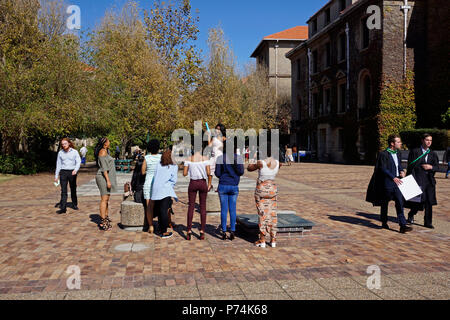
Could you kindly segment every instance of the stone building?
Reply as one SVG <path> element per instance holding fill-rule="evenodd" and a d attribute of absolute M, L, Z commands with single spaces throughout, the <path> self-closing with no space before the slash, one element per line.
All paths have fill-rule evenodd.
<path fill-rule="evenodd" d="M 264 37 L 252 54 L 251 57 L 256 59 L 257 66 L 261 66 L 267 68 L 269 75 L 269 81 L 276 89 L 278 98 L 279 97 L 287 96 L 289 99 L 291 95 L 291 61 L 286 56 L 285 54 L 306 40 L 308 36 L 308 26 L 297 26 L 292 28 Z"/>
<path fill-rule="evenodd" d="M 427 68 L 428 61 L 427 22 L 430 18 L 430 3 L 424 0 L 408 1 L 409 9 L 405 10 L 403 0 L 331 0 L 308 20 L 309 28 L 309 39 L 286 54 L 292 64 L 292 108 L 291 143 L 298 145 L 300 150 L 309 150 L 315 153 L 319 161 L 346 163 L 373 163 L 379 148 L 377 141 L 378 126 L 376 117 L 379 111 L 380 87 L 388 79 L 401 79 L 404 74 L 404 68 L 414 71 L 416 79 L 416 99 L 418 112 L 424 109 L 419 104 L 427 99 L 422 95 L 426 92 L 424 84 L 432 77 Z M 369 30 L 367 20 L 374 13 L 367 8 L 375 4 L 380 9 L 381 27 Z M 404 26 L 405 14 L 407 29 L 404 35 Z M 404 51 L 404 38 L 407 47 Z"/>

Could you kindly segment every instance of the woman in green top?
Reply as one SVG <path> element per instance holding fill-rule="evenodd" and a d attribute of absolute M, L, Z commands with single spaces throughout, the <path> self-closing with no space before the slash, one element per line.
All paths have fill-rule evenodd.
<path fill-rule="evenodd" d="M 108 216 L 109 201 L 111 193 L 116 191 L 117 187 L 116 178 L 115 159 L 109 155 L 110 141 L 106 138 L 101 138 L 95 148 L 94 154 L 96 159 L 97 165 L 99 169 L 96 176 L 96 182 L 101 194 L 100 212 L 101 220 L 99 226 L 101 230 L 107 231 L 112 228 L 111 222 L 112 222 Z"/>

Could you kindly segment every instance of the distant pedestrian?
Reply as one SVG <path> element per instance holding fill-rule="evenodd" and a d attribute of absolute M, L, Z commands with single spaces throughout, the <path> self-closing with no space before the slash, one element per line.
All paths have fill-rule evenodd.
<path fill-rule="evenodd" d="M 212 136 L 209 136 L 208 140 L 208 144 L 211 148 L 212 146 L 211 161 L 211 172 L 215 172 L 215 168 L 217 160 L 223 153 L 224 148 L 224 144 L 226 140 L 226 129 L 224 125 L 220 123 L 216 125 L 215 130 L 212 134 Z"/>
<path fill-rule="evenodd" d="M 446 177 L 447 179 L 450 172 L 450 147 L 448 147 L 444 158 L 444 163 L 445 161 L 448 165 L 447 171 L 446 173 Z"/>
<path fill-rule="evenodd" d="M 293 152 L 292 147 L 291 149 L 289 145 L 286 145 L 285 148 L 285 162 L 288 163 L 289 166 L 291 166 L 291 164 L 293 161 Z"/>
<path fill-rule="evenodd" d="M 88 150 L 86 147 L 86 145 L 82 145 L 84 146 L 80 149 L 81 159 L 81 164 L 85 165 L 86 163 L 86 157 Z"/>
<path fill-rule="evenodd" d="M 55 176 L 55 182 L 60 181 L 61 189 L 61 199 L 59 204 L 60 210 L 56 213 L 61 214 L 66 213 L 67 209 L 67 185 L 70 184 L 71 193 L 72 207 L 74 210 L 78 210 L 77 190 L 77 176 L 81 163 L 81 159 L 71 140 L 67 138 L 63 138 L 60 142 L 62 150 L 60 150 L 57 156 L 57 162 Z"/>
<path fill-rule="evenodd" d="M 106 138 L 100 138 L 95 148 L 94 153 L 98 170 L 96 177 L 96 183 L 99 189 L 101 195 L 100 210 L 101 222 L 99 226 L 102 230 L 107 231 L 112 228 L 111 221 L 109 217 L 109 202 L 111 193 L 116 192 L 117 188 L 115 161 L 109 154 L 110 141 Z"/>
<path fill-rule="evenodd" d="M 188 160 L 184 162 L 184 166 L 183 175 L 191 177 L 188 189 L 188 193 L 189 203 L 187 219 L 187 240 L 191 240 L 192 230 L 192 224 L 197 193 L 199 194 L 200 211 L 201 221 L 200 240 L 205 240 L 206 217 L 207 219 L 206 204 L 207 196 L 212 187 L 211 183 L 212 179 L 210 168 L 210 160 L 207 156 L 202 156 L 205 145 L 199 147 L 194 144 L 194 155 L 188 158 Z"/>
<path fill-rule="evenodd" d="M 172 198 L 177 199 L 174 189 L 177 181 L 178 173 L 178 166 L 172 162 L 172 151 L 168 148 L 161 157 L 161 161 L 157 164 L 154 176 L 152 189 L 151 200 L 155 201 L 154 206 L 158 216 L 158 222 L 160 234 L 163 239 L 172 237 L 173 233 L 167 230 L 170 226 L 170 221 L 169 217 Z"/>
<path fill-rule="evenodd" d="M 276 247 L 277 219 L 277 197 L 278 193 L 277 186 L 275 183 L 275 178 L 281 166 L 280 162 L 271 156 L 271 149 L 268 147 L 267 154 L 267 158 L 259 161 L 255 164 L 250 164 L 247 168 L 249 172 L 259 170 L 257 184 L 255 191 L 255 200 L 259 218 L 259 240 L 254 244 L 265 249 L 267 236 L 270 236 L 270 243 L 271 247 Z"/>
<path fill-rule="evenodd" d="M 148 232 L 152 234 L 154 231 L 153 221 L 154 213 L 154 201 L 151 200 L 153 185 L 154 176 L 157 166 L 161 160 L 161 155 L 157 153 L 159 153 L 160 145 L 160 141 L 156 139 L 152 139 L 149 143 L 147 147 L 148 154 L 146 155 L 142 165 L 141 170 L 142 175 L 145 175 L 145 182 L 143 188 L 143 194 L 146 204 L 146 218 L 149 225 Z"/>
<path fill-rule="evenodd" d="M 118 145 L 117 144 L 115 151 L 115 160 L 119 160 L 120 154 L 120 149 Z"/>
<path fill-rule="evenodd" d="M 217 160 L 215 171 L 216 178 L 219 178 L 219 185 L 218 189 L 221 206 L 221 218 L 222 240 L 226 240 L 228 211 L 230 214 L 230 232 L 229 239 L 234 241 L 235 235 L 236 215 L 237 197 L 238 199 L 240 178 L 244 173 L 243 159 L 236 154 L 237 142 L 237 138 L 234 137 L 233 142 L 234 148 L 227 151 L 227 143 L 224 143 L 224 153 Z"/>
<path fill-rule="evenodd" d="M 432 144 L 432 136 L 429 134 L 424 134 L 422 138 L 422 143 L 421 147 L 410 151 L 408 159 L 408 168 L 407 173 L 408 175 L 412 174 L 423 192 L 418 202 L 410 201 L 406 202 L 405 207 L 410 208 L 411 210 L 408 215 L 408 221 L 410 224 L 414 223 L 414 216 L 420 211 L 425 211 L 424 222 L 424 226 L 427 228 L 434 229 L 432 222 L 432 207 L 437 205 L 435 173 L 439 170 L 439 160 L 437 155 L 434 151 L 430 149 Z"/>
<path fill-rule="evenodd" d="M 298 149 L 296 145 L 295 144 L 292 148 L 293 157 L 293 161 L 296 162 L 298 162 Z"/>
<path fill-rule="evenodd" d="M 389 229 L 388 223 L 388 207 L 389 201 L 394 200 L 400 229 L 400 233 L 405 233 L 413 230 L 408 226 L 404 214 L 404 198 L 398 186 L 403 183 L 400 179 L 405 177 L 406 175 L 401 164 L 401 159 L 399 151 L 402 146 L 401 138 L 397 135 L 392 135 L 388 137 L 388 143 L 389 147 L 384 151 L 380 152 L 377 159 L 375 169 L 367 190 L 366 201 L 371 203 L 375 206 L 381 206 L 380 217 L 382 224 L 382 228 Z"/>

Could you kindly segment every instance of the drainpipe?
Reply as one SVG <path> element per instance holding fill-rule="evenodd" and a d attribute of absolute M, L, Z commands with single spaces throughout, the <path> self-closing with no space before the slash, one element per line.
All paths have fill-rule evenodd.
<path fill-rule="evenodd" d="M 349 101 L 350 95 L 349 89 L 350 91 L 350 49 L 349 28 L 349 24 L 347 21 L 345 30 L 346 34 L 346 43 L 347 41 L 346 50 L 346 63 L 347 67 L 346 88 L 346 110 L 350 109 Z"/>
<path fill-rule="evenodd" d="M 404 28 L 403 47 L 403 75 L 404 79 L 406 79 L 407 65 L 407 26 L 408 12 L 411 8 L 412 7 L 408 5 L 408 0 L 404 0 L 404 4 L 401 8 L 402 11 L 403 9 L 404 17 Z"/>
<path fill-rule="evenodd" d="M 311 50 L 309 47 L 307 52 L 308 58 L 308 96 L 309 112 L 309 116 L 312 117 L 312 104 L 311 85 L 311 57 L 312 55 Z"/>
<path fill-rule="evenodd" d="M 278 39 L 275 45 L 275 79 L 276 85 L 275 83 L 276 93 L 276 115 L 278 115 L 278 50 L 279 46 L 278 44 L 279 40 Z"/>

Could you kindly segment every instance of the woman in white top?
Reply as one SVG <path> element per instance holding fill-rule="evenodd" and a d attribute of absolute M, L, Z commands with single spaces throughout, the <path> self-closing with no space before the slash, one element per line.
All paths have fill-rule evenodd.
<path fill-rule="evenodd" d="M 148 224 L 149 228 L 148 232 L 151 234 L 154 232 L 153 219 L 154 201 L 151 200 L 153 183 L 154 176 L 157 165 L 161 162 L 161 156 L 162 155 L 158 154 L 160 147 L 160 141 L 156 139 L 150 141 L 147 150 L 150 154 L 146 156 L 144 161 L 142 165 L 141 174 L 145 176 L 145 182 L 143 187 L 143 191 L 144 197 L 146 203 L 145 207 L 146 217 Z M 147 225 L 147 223 L 143 224 Z"/>
<path fill-rule="evenodd" d="M 223 155 L 223 147 L 226 140 L 226 130 L 224 125 L 219 123 L 215 128 L 215 133 L 213 137 L 209 136 L 208 145 L 210 147 L 212 147 L 212 151 L 211 166 L 210 168 L 211 172 L 215 172 L 215 166 L 218 158 L 222 155 Z"/>
<path fill-rule="evenodd" d="M 201 222 L 200 240 L 205 240 L 206 216 L 206 201 L 208 192 L 212 189 L 212 178 L 210 166 L 210 160 L 206 157 L 201 155 L 205 145 L 201 146 L 201 148 L 196 147 L 194 143 L 194 155 L 184 162 L 184 169 L 183 174 L 190 177 L 190 182 L 188 190 L 189 205 L 188 209 L 187 226 L 187 240 L 191 240 L 192 231 L 192 222 L 194 213 L 195 203 L 197 192 L 199 193 L 200 204 Z"/>
<path fill-rule="evenodd" d="M 255 199 L 259 217 L 259 226 L 260 232 L 259 239 L 255 244 L 256 246 L 265 248 L 266 244 L 266 237 L 268 233 L 271 237 L 270 244 L 272 247 L 276 247 L 277 205 L 277 186 L 274 181 L 281 165 L 279 161 L 271 157 L 271 151 L 269 147 L 267 154 L 268 158 L 262 161 L 261 160 L 254 164 L 249 164 L 248 171 L 254 171 L 259 170 L 257 185 L 255 191 Z"/>

